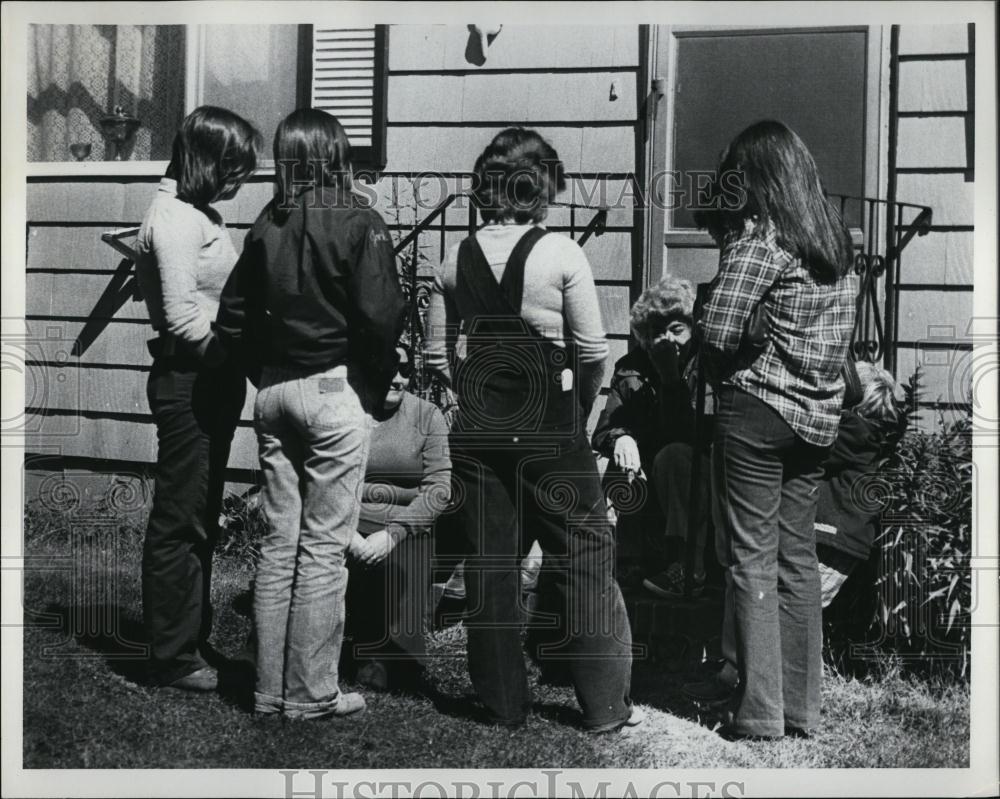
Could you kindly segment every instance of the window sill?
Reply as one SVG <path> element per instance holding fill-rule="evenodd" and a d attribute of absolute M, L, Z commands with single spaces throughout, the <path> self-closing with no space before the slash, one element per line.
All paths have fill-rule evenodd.
<path fill-rule="evenodd" d="M 164 175 L 169 161 L 88 161 L 78 162 L 69 162 L 25 162 L 25 170 L 27 179 L 40 178 L 71 179 L 117 177 L 158 179 Z M 275 172 L 273 161 L 269 159 L 263 161 L 250 180 L 273 179 Z M 380 170 L 372 167 L 366 160 L 355 164 L 355 172 L 367 175 L 377 175 Z"/>
<path fill-rule="evenodd" d="M 168 161 L 87 161 L 71 162 L 29 162 L 25 164 L 27 178 L 63 177 L 68 178 L 91 177 L 142 177 L 159 178 L 165 173 Z"/>
<path fill-rule="evenodd" d="M 169 161 L 85 161 L 81 162 L 29 162 L 25 164 L 27 178 L 63 178 L 68 179 L 116 177 L 160 179 L 166 172 Z M 271 179 L 274 175 L 274 169 L 271 161 L 267 161 L 257 169 L 251 179 Z"/>

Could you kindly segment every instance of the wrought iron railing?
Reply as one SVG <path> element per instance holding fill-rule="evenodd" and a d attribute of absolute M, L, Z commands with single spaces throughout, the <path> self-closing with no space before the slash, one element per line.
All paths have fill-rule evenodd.
<path fill-rule="evenodd" d="M 855 360 L 880 361 L 894 374 L 896 370 L 896 348 L 899 326 L 899 290 L 903 251 L 915 235 L 923 236 L 931 229 L 932 209 L 927 206 L 886 200 L 877 198 L 830 195 L 839 204 L 841 215 L 848 219 L 851 203 L 858 203 L 863 232 L 861 248 L 855 256 L 854 269 L 861 279 L 851 346 Z"/>
<path fill-rule="evenodd" d="M 895 374 L 899 321 L 899 300 L 904 250 L 915 236 L 924 236 L 931 228 L 933 211 L 930 207 L 917 204 L 835 194 L 831 196 L 839 205 L 842 216 L 860 219 L 864 237 L 855 258 L 854 270 L 861 278 L 851 347 L 856 359 L 881 362 Z M 433 401 L 442 400 L 442 390 L 426 376 L 422 368 L 423 333 L 431 286 L 430 269 L 421 270 L 422 262 L 435 265 L 443 259 L 447 248 L 448 212 L 459 198 L 469 199 L 467 194 L 455 193 L 447 196 L 397 242 L 393 250 L 399 260 L 401 282 L 408 304 L 407 322 L 403 337 L 417 362 L 411 389 Z M 591 236 L 600 236 L 607 226 L 608 208 L 553 202 L 552 207 L 569 209 L 568 234 L 583 246 Z M 102 240 L 131 261 L 135 253 L 121 239 L 136 235 L 138 227 L 103 233 Z M 422 237 L 431 234 L 438 236 L 439 250 L 435 260 L 422 253 Z M 471 202 L 467 202 L 467 229 L 471 234 L 477 228 L 477 210 Z M 582 228 L 577 227 L 577 213 L 590 210 L 594 214 Z M 860 208 L 852 209 L 851 204 L 859 204 Z"/>
<path fill-rule="evenodd" d="M 408 305 L 408 315 L 403 337 L 409 348 L 416 367 L 411 381 L 411 391 L 447 410 L 450 404 L 447 394 L 437 377 L 423 368 L 423 339 L 432 281 L 430 269 L 421 270 L 422 264 L 429 263 L 435 266 L 443 260 L 447 249 L 447 235 L 450 230 L 447 221 L 448 210 L 462 197 L 468 202 L 466 226 L 469 234 L 476 232 L 478 219 L 476 208 L 468 194 L 454 193 L 447 196 L 395 244 L 394 252 L 399 260 L 401 283 Z M 569 209 L 568 235 L 582 247 L 592 236 L 599 236 L 606 230 L 608 213 L 607 207 L 554 202 L 549 207 Z M 439 247 L 436 261 L 421 250 L 421 236 L 438 235 Z M 582 228 L 577 225 L 577 214 L 581 211 L 593 211 L 593 215 Z"/>

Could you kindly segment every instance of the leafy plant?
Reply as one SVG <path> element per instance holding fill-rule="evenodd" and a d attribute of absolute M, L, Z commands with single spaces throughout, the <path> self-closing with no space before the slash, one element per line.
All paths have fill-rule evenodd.
<path fill-rule="evenodd" d="M 918 430 L 912 424 L 920 400 L 917 374 L 904 387 L 906 398 L 904 420 L 897 429 L 898 439 L 893 453 L 884 463 L 878 486 L 882 501 L 881 530 L 868 563 L 853 575 L 827 625 L 828 649 L 841 666 L 864 669 L 887 656 L 897 660 L 904 669 L 968 679 L 970 650 L 972 518 L 972 402 L 959 408 L 956 420 L 948 421 L 940 414 L 934 431 Z M 907 419 L 912 425 L 903 431 Z"/>
<path fill-rule="evenodd" d="M 228 493 L 224 498 L 219 520 L 220 534 L 216 549 L 216 554 L 233 560 L 248 570 L 255 569 L 260 553 L 260 541 L 267 531 L 267 520 L 260 502 L 260 486 L 253 486 L 241 494 Z"/>

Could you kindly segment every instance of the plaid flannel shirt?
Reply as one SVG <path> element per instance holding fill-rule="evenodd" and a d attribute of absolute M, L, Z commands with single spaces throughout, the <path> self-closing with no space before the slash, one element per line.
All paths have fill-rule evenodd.
<path fill-rule="evenodd" d="M 803 263 L 778 245 L 773 224 L 761 231 L 749 220 L 742 231 L 730 234 L 723 243 L 719 271 L 713 280 L 699 323 L 702 339 L 712 361 L 715 379 L 723 385 L 733 385 L 761 399 L 779 413 L 797 435 L 810 444 L 829 447 L 836 437 L 845 384 L 840 373 L 846 357 L 854 321 L 858 278 L 852 271 L 834 284 L 817 282 Z M 764 347 L 748 356 L 743 327 L 756 305 L 763 300 L 768 332 Z"/>

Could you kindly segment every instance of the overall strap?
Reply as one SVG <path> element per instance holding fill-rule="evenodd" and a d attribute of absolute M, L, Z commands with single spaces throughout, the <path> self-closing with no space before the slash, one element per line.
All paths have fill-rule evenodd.
<path fill-rule="evenodd" d="M 500 283 L 500 287 L 506 299 L 516 314 L 520 316 L 523 298 L 524 272 L 526 260 L 535 245 L 548 231 L 539 227 L 532 227 L 519 240 L 512 251 L 508 259 Z"/>
<path fill-rule="evenodd" d="M 522 304 L 525 262 L 532 248 L 547 231 L 541 228 L 533 227 L 517 242 L 508 259 L 502 279 L 498 282 L 475 236 L 470 236 L 461 243 L 458 254 L 456 291 L 460 293 L 467 304 L 475 310 L 469 316 L 485 315 L 490 316 L 520 316 Z"/>

